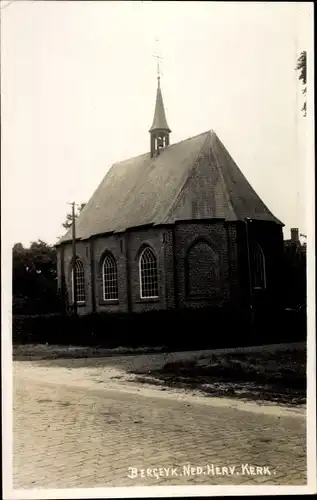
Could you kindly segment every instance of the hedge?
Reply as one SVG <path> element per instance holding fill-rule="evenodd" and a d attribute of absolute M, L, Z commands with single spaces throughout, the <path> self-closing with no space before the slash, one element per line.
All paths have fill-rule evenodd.
<path fill-rule="evenodd" d="M 306 319 L 305 314 L 286 312 L 267 311 L 255 314 L 252 327 L 250 321 L 250 315 L 246 312 L 223 309 L 203 309 L 205 310 L 162 311 L 128 314 L 93 313 L 76 317 L 63 314 L 13 315 L 13 344 L 41 343 L 68 345 L 97 346 L 112 348 L 121 346 L 126 347 L 156 347 L 165 346 L 169 349 L 197 349 L 254 345 L 284 342 L 293 342 L 306 340 Z"/>

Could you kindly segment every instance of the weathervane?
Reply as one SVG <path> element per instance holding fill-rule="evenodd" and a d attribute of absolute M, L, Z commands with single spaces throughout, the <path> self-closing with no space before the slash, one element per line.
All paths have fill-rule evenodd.
<path fill-rule="evenodd" d="M 160 66 L 160 61 L 164 60 L 162 59 L 164 58 L 159 55 L 158 54 L 159 51 L 157 51 L 157 53 L 153 55 L 154 59 L 155 57 L 157 61 L 157 78 L 159 82 L 160 78 L 160 77 L 162 74 Z M 155 41 L 158 43 L 159 41 L 156 37 Z"/>

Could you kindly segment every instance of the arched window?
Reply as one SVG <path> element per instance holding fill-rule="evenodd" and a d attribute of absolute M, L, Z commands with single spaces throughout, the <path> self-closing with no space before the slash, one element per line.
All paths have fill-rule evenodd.
<path fill-rule="evenodd" d="M 76 295 L 77 303 L 81 303 L 85 302 L 85 284 L 84 267 L 82 262 L 80 259 L 76 259 L 75 269 L 76 277 Z M 73 303 L 74 301 L 74 288 L 73 271 L 72 273 L 72 287 Z"/>
<path fill-rule="evenodd" d="M 253 279 L 253 288 L 258 289 L 262 289 L 266 288 L 266 276 L 265 261 L 265 257 L 262 248 L 258 244 L 254 246 L 252 255 Z"/>
<path fill-rule="evenodd" d="M 102 268 L 103 288 L 103 298 L 105 301 L 110 300 L 118 300 L 118 277 L 117 266 L 115 258 L 111 254 L 107 254 L 103 262 Z"/>
<path fill-rule="evenodd" d="M 158 269 L 157 260 L 156 256 L 154 252 L 150 247 L 146 247 L 142 252 L 140 256 L 139 265 L 140 287 L 140 292 L 141 298 L 157 298 L 159 294 L 158 291 Z"/>
<path fill-rule="evenodd" d="M 207 297 L 213 294 L 220 285 L 220 273 L 219 256 L 207 242 L 203 240 L 198 240 L 190 247 L 186 256 L 186 282 L 188 296 L 196 296 Z"/>

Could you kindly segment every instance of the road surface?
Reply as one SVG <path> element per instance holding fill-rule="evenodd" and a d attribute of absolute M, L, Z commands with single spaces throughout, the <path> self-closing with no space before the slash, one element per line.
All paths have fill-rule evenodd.
<path fill-rule="evenodd" d="M 159 397 L 105 388 L 102 384 L 90 384 L 68 383 L 66 371 L 58 380 L 49 374 L 26 377 L 28 362 L 15 363 L 13 389 L 13 488 L 80 488 L 147 485 L 249 485 L 305 485 L 306 479 L 305 418 L 301 415 L 271 415 L 259 412 L 245 411 L 231 406 L 214 406 L 193 400 L 177 399 L 177 397 Z M 80 369 L 74 368 L 78 382 Z M 55 374 L 63 368 L 57 367 L 53 369 Z"/>

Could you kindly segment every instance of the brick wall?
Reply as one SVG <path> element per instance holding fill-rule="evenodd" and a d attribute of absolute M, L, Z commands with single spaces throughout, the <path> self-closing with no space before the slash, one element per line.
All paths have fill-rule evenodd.
<path fill-rule="evenodd" d="M 92 240 L 91 244 L 94 255 L 95 295 L 96 299 L 96 311 L 109 312 L 127 312 L 128 308 L 126 274 L 126 259 L 124 235 L 120 234 L 116 234 L 118 235 L 102 236 Z M 107 252 L 112 254 L 116 261 L 118 276 L 118 300 L 105 301 L 103 295 L 102 265 Z"/>
<path fill-rule="evenodd" d="M 175 247 L 177 266 L 177 275 L 178 303 L 181 308 L 193 308 L 226 303 L 229 299 L 230 292 L 229 283 L 228 249 L 227 232 L 224 222 L 216 222 L 212 223 L 200 222 L 178 223 L 175 226 Z M 208 243 L 211 248 L 211 253 L 206 246 L 201 248 L 199 254 L 199 260 L 197 260 L 197 278 L 204 269 L 205 265 L 204 260 L 210 260 L 210 254 L 218 268 L 216 272 L 210 275 L 210 289 L 208 293 L 206 292 L 205 281 L 201 283 L 201 289 L 199 294 L 199 285 L 196 280 L 195 288 L 196 290 L 195 297 L 190 294 L 188 288 L 187 252 L 195 243 L 202 240 Z M 192 274 L 196 272 L 193 268 Z M 206 253 L 204 256 L 204 248 Z"/>
<path fill-rule="evenodd" d="M 170 297 L 174 290 L 168 288 L 171 278 L 167 276 L 169 268 L 172 273 L 171 248 L 171 229 L 165 228 L 146 228 L 127 233 L 128 257 L 130 276 L 131 306 L 133 312 L 138 312 L 163 309 L 167 308 L 171 301 Z M 145 245 L 150 245 L 155 252 L 158 260 L 158 275 L 159 299 L 141 299 L 140 289 L 139 260 L 140 254 Z"/>
<path fill-rule="evenodd" d="M 77 255 L 83 262 L 85 273 L 85 285 L 86 303 L 78 307 L 79 313 L 86 313 L 94 311 L 127 312 L 138 312 L 161 309 L 186 308 L 193 308 L 230 303 L 238 308 L 249 305 L 250 297 L 249 275 L 245 224 L 241 222 L 236 223 L 193 221 L 177 223 L 173 226 L 142 228 L 117 235 L 101 236 L 89 241 L 76 243 Z M 259 243 L 264 251 L 266 260 L 267 288 L 265 294 L 273 302 L 278 300 L 281 289 L 281 272 L 283 253 L 283 236 L 281 227 L 271 223 L 253 221 L 249 226 L 249 244 Z M 140 292 L 139 259 L 141 251 L 146 244 L 152 247 L 158 259 L 158 277 L 159 299 L 141 299 Z M 102 265 L 106 252 L 110 252 L 116 260 L 118 272 L 118 300 L 108 301 L 103 300 L 102 277 Z M 69 301 L 71 301 L 71 268 L 72 248 L 70 244 L 64 246 L 64 269 Z M 58 248 L 58 279 L 61 286 L 62 258 L 62 249 Z M 190 249 L 192 259 L 188 261 L 187 256 Z"/>
<path fill-rule="evenodd" d="M 150 310 L 163 309 L 170 306 L 173 290 L 171 284 L 173 278 L 172 273 L 166 271 L 166 269 L 172 269 L 172 248 L 171 229 L 151 228 L 146 228 L 128 232 L 122 234 L 100 237 L 94 240 L 93 245 L 94 251 L 96 294 L 96 311 L 121 312 L 138 312 Z M 159 299 L 141 299 L 140 290 L 139 261 L 140 253 L 147 244 L 154 250 L 158 260 L 158 269 Z M 103 260 L 106 252 L 110 252 L 116 259 L 118 271 L 118 301 L 107 301 L 103 300 L 102 267 Z"/>
<path fill-rule="evenodd" d="M 174 307 L 173 245 L 172 228 L 166 228 L 146 228 L 115 235 L 103 236 L 86 241 L 76 243 L 77 255 L 83 263 L 85 272 L 85 283 L 86 303 L 77 307 L 80 314 L 91 312 L 94 310 L 102 312 L 138 312 L 170 308 Z M 158 275 L 159 299 L 142 299 L 140 293 L 139 259 L 141 251 L 148 244 L 154 251 L 158 260 Z M 104 258 L 107 252 L 111 253 L 116 260 L 118 273 L 118 300 L 105 301 L 103 295 L 102 266 Z M 63 247 L 65 276 L 69 301 L 72 302 L 71 287 L 71 270 L 72 248 L 69 243 Z M 61 270 L 62 248 L 58 249 L 58 266 L 59 284 L 61 281 Z"/>
<path fill-rule="evenodd" d="M 231 305 L 235 308 L 241 307 L 243 296 L 243 290 L 241 290 L 241 268 L 239 258 L 238 238 L 237 231 L 237 225 L 234 223 L 225 223 L 225 227 L 227 235 L 227 251 L 228 267 L 229 289 L 229 298 Z"/>
<path fill-rule="evenodd" d="M 185 265 L 187 277 L 186 282 L 186 294 L 190 297 L 197 298 L 200 296 L 207 297 L 212 296 L 214 292 L 219 290 L 220 278 L 220 257 L 217 251 L 212 248 L 209 243 L 204 240 L 197 240 L 187 250 Z"/>
<path fill-rule="evenodd" d="M 164 264 L 165 272 L 165 305 L 167 309 L 174 309 L 177 305 L 175 301 L 175 292 L 176 278 L 175 271 L 176 263 L 174 257 L 174 235 L 173 226 L 162 229 L 163 250 L 165 266 Z"/>

